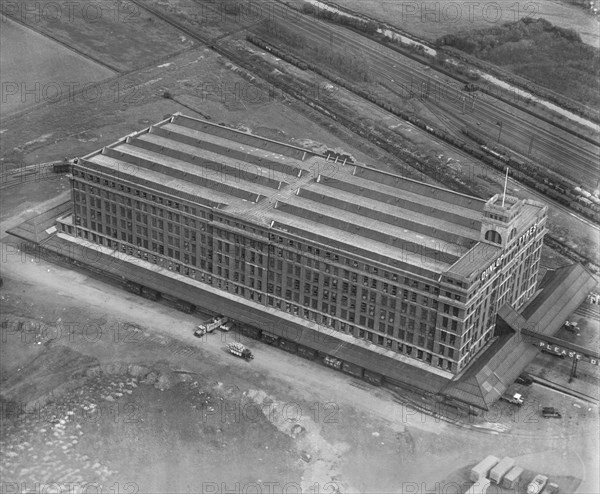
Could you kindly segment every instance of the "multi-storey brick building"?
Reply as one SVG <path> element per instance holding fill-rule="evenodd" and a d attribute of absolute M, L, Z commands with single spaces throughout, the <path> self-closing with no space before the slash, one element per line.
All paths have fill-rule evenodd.
<path fill-rule="evenodd" d="M 498 308 L 507 302 L 518 310 L 534 294 L 546 219 L 546 207 L 537 202 L 496 195 L 487 201 L 356 164 L 349 157 L 330 153 L 327 158 L 310 151 L 180 115 L 175 116 L 84 157 L 73 168 L 73 214 L 58 221 L 64 233 L 102 245 L 122 255 L 133 256 L 188 278 L 190 282 L 210 285 L 214 290 L 302 321 L 307 320 L 354 338 L 354 343 L 450 379 L 463 370 L 492 337 Z"/>

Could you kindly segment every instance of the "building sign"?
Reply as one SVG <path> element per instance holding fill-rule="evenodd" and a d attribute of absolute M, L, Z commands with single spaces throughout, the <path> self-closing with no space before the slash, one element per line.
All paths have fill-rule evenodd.
<path fill-rule="evenodd" d="M 505 256 L 503 253 L 502 255 L 495 260 L 488 268 L 482 272 L 481 277 L 481 281 L 483 281 L 489 276 L 497 271 L 500 267 Z"/>
<path fill-rule="evenodd" d="M 488 268 L 482 272 L 481 277 L 481 281 L 485 281 L 489 276 L 497 271 L 500 267 L 505 256 L 505 254 L 503 254 L 495 260 Z M 535 223 L 525 232 L 521 236 L 518 241 L 520 245 L 523 241 L 527 241 L 531 236 L 535 234 L 538 225 Z"/>
<path fill-rule="evenodd" d="M 534 224 L 534 225 L 530 227 L 527 231 L 523 233 L 518 242 L 519 244 L 527 240 L 536 232 L 537 228 L 537 223 Z"/>
<path fill-rule="evenodd" d="M 544 341 L 540 341 L 538 345 L 541 348 L 543 348 L 557 355 L 564 355 L 565 357 L 572 358 L 579 360 L 585 359 L 586 360 L 593 365 L 599 365 L 598 359 L 575 351 L 567 349 L 555 344 L 551 344 Z"/>

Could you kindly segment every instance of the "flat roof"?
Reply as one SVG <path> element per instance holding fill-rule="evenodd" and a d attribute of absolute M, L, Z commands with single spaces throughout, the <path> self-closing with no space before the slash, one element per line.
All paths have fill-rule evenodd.
<path fill-rule="evenodd" d="M 161 190 L 208 207 L 216 207 L 232 216 L 263 227 L 285 230 L 287 225 L 298 233 L 311 232 L 320 239 L 328 239 L 348 252 L 358 251 L 379 262 L 382 257 L 397 261 L 435 274 L 440 274 L 452 267 L 466 275 L 480 268 L 489 259 L 476 256 L 470 261 L 463 258 L 478 247 L 485 200 L 346 161 L 335 162 L 314 152 L 179 114 L 175 115 L 151 127 L 135 133 L 81 159 L 78 165 L 106 171 L 123 179 Z M 524 211 L 528 216 L 536 212 Z"/>

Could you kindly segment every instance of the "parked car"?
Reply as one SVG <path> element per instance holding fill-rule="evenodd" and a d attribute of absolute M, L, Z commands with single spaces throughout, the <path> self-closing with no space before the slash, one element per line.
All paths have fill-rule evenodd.
<path fill-rule="evenodd" d="M 552 407 L 543 407 L 542 410 L 542 414 L 544 418 L 561 418 L 562 416 L 559 411 L 556 408 Z"/>
<path fill-rule="evenodd" d="M 520 384 L 527 386 L 531 385 L 533 382 L 533 380 L 526 374 L 522 374 L 516 379 L 515 383 Z"/>
<path fill-rule="evenodd" d="M 540 494 L 544 488 L 548 480 L 547 476 L 541 474 L 537 474 L 528 486 L 527 489 L 527 494 Z"/>
<path fill-rule="evenodd" d="M 555 356 L 564 360 L 565 356 L 562 352 L 561 354 L 560 352 L 550 348 L 543 348 L 542 351 L 544 353 L 551 354 L 549 355 Z"/>

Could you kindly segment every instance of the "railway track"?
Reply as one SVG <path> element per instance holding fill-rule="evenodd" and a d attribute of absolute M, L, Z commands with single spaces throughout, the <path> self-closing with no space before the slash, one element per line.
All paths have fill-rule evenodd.
<path fill-rule="evenodd" d="M 527 154 L 533 136 L 537 158 L 550 163 L 555 163 L 555 169 L 564 173 L 565 167 L 577 171 L 573 178 L 580 181 L 591 176 L 596 180 L 600 180 L 600 169 L 597 165 L 600 154 L 600 148 L 559 129 L 554 126 L 549 131 L 549 124 L 515 108 L 514 113 L 491 101 L 491 96 L 477 100 L 470 115 L 462 116 L 474 126 L 480 121 L 488 138 L 492 140 L 497 128 L 503 134 L 502 143 L 516 149 L 521 154 Z M 426 84 L 433 85 L 438 93 L 457 94 L 457 88 L 440 78 L 421 72 L 409 65 L 416 63 L 394 51 L 366 38 L 359 40 L 359 36 L 343 27 L 321 22 L 311 22 L 299 16 L 292 25 L 278 11 L 273 11 L 273 18 L 279 22 L 321 44 L 333 43 L 366 55 L 370 63 L 370 67 L 375 76 L 385 81 L 389 80 L 406 86 Z M 435 100 L 439 108 L 451 118 L 462 111 L 462 102 L 459 98 L 449 97 L 445 98 L 439 97 Z M 496 125 L 499 121 L 503 123 L 501 129 Z"/>
<path fill-rule="evenodd" d="M 132 0 L 142 8 L 147 10 L 172 26 L 198 41 L 207 45 L 222 55 L 235 61 L 237 56 L 217 44 L 225 36 L 221 36 L 214 40 L 209 40 L 154 8 L 142 3 L 138 0 Z M 584 219 L 551 199 L 541 195 L 531 189 L 526 187 L 528 191 L 546 202 L 550 202 L 555 207 L 588 225 L 597 229 L 594 224 Z M 455 117 L 447 112 L 438 112 L 438 116 L 441 113 L 440 120 L 452 127 L 455 134 L 465 124 L 464 120 Z M 272 10 L 272 16 L 282 22 L 286 21 L 285 17 L 275 10 Z M 435 108 L 432 102 L 428 101 L 424 104 L 428 109 L 434 113 Z M 382 72 L 388 80 L 394 81 L 392 74 L 383 69 Z M 467 159 L 472 160 L 473 158 L 463 151 L 456 149 L 459 153 Z M 427 134 L 429 138 L 433 138 L 438 142 L 448 145 L 444 140 Z M 317 25 L 322 34 L 329 34 L 329 30 L 322 31 L 323 26 Z M 382 109 L 374 103 L 367 102 L 379 111 Z M 306 34 L 311 34 L 304 26 L 300 29 Z M 398 117 L 394 117 L 401 123 L 406 124 L 406 121 Z M 383 67 L 389 66 L 394 67 L 394 64 L 383 64 Z M 517 182 L 513 182 L 521 187 L 525 187 L 524 185 Z M 413 126 L 417 130 L 426 134 L 423 130 Z M 412 81 L 412 75 L 407 73 L 410 81 Z M 429 84 L 430 78 L 425 81 L 420 82 Z M 298 18 L 305 22 L 306 24 L 306 19 Z M 462 101 L 460 101 L 461 109 L 462 111 Z M 252 26 L 257 22 L 247 25 Z M 328 38 L 327 41 L 333 41 Z M 295 26 L 300 24 L 299 21 Z"/>
<path fill-rule="evenodd" d="M 27 183 L 38 182 L 44 180 L 56 180 L 60 178 L 61 174 L 54 174 L 52 170 L 52 165 L 59 162 L 51 162 L 49 163 L 37 164 L 0 173 L 0 190 L 5 190 Z"/>

